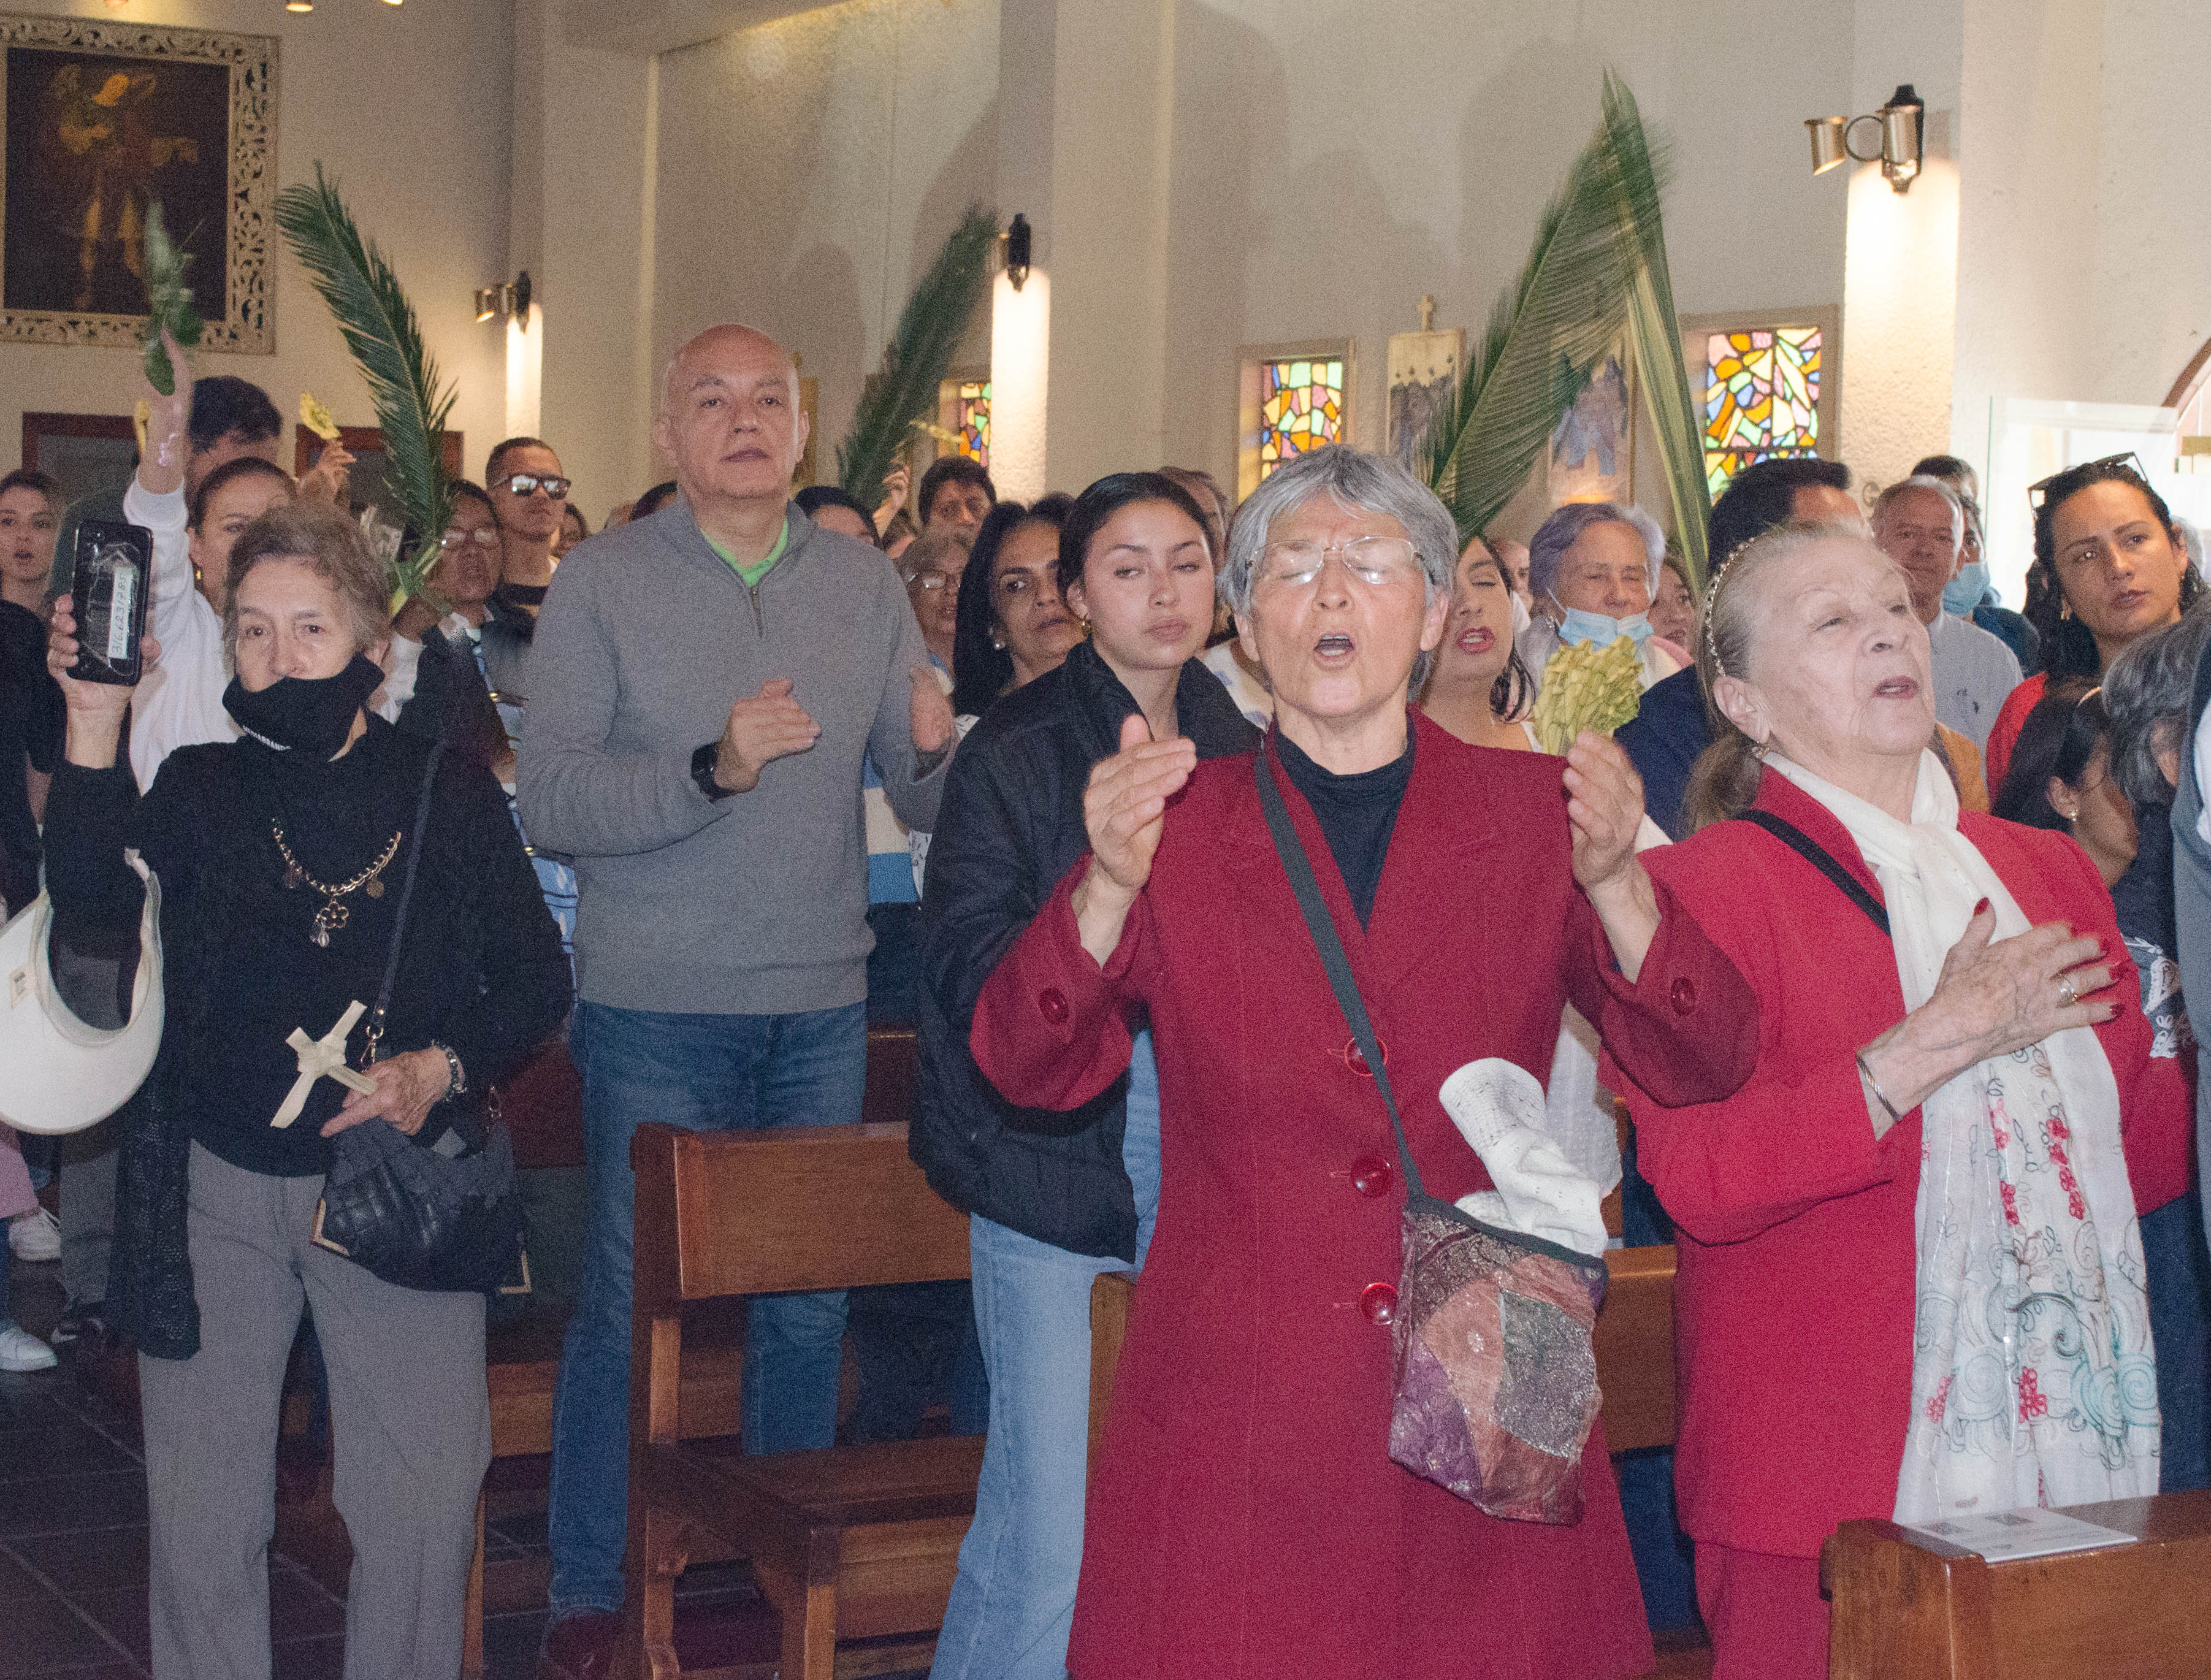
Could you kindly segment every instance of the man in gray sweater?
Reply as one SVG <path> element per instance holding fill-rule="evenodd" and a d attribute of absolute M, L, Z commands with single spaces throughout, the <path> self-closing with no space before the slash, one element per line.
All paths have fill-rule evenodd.
<path fill-rule="evenodd" d="M 866 866 L 861 803 L 863 755 L 873 755 L 893 810 L 912 828 L 932 826 L 954 725 L 899 579 L 878 550 L 813 525 L 785 496 L 808 433 L 789 353 L 751 329 L 722 325 L 691 340 L 669 366 L 654 441 L 674 459 L 681 500 L 580 545 L 560 567 L 536 622 L 517 771 L 520 816 L 536 844 L 573 856 L 580 888 L 574 943 L 578 1000 L 571 1038 L 582 1073 L 590 1205 L 589 1246 L 555 1391 L 548 1665 L 578 1676 L 600 1673 L 622 1601 L 628 1413 L 634 1128 L 650 1119 L 702 1129 L 845 1123 L 860 1119 L 865 1070 Z M 754 1302 L 744 1361 L 742 1428 L 748 1452 L 772 1452 L 833 1444 L 845 1309 L 841 1293 Z"/>

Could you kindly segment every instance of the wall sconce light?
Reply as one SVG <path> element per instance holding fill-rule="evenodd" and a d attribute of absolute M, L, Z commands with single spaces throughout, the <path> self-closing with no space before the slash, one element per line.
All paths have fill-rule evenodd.
<path fill-rule="evenodd" d="M 1031 270 L 1033 231 L 1025 214 L 1016 213 L 1003 238 L 1003 268 L 1014 289 L 1018 293 L 1026 282 Z"/>
<path fill-rule="evenodd" d="M 1861 162 L 1881 161 L 1883 175 L 1896 193 L 1904 194 L 1921 170 L 1923 160 L 1924 104 L 1910 83 L 1899 85 L 1889 101 L 1875 112 L 1853 118 L 1832 116 L 1806 119 L 1812 150 L 1813 173 L 1816 176 L 1834 168 L 1847 158 Z M 1851 144 L 1851 136 L 1859 124 L 1875 123 L 1880 133 L 1880 150 L 1863 153 Z"/>
<path fill-rule="evenodd" d="M 475 293 L 476 318 L 481 324 L 502 317 L 518 320 L 525 329 L 532 297 L 532 282 L 526 269 L 513 281 L 477 288 Z"/>
<path fill-rule="evenodd" d="M 286 0 L 285 9 L 288 13 L 298 14 L 311 14 L 314 9 L 313 0 Z"/>

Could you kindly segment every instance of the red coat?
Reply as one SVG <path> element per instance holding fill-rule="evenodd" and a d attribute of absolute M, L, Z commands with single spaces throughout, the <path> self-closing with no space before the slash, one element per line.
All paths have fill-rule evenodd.
<path fill-rule="evenodd" d="M 1664 1107 L 1629 1086 L 1639 1165 L 1677 1224 L 1676 1345 L 1681 1402 L 1675 1473 L 1682 1523 L 1693 1537 L 1741 1549 L 1808 1559 L 1842 1519 L 1888 1517 L 1893 1511 L 1910 1403 L 1920 1116 L 1916 1109 L 1875 1142 L 1854 1055 L 1905 1014 L 1893 944 L 1837 888 L 1754 825 L 1728 822 L 1643 858 L 1732 958 L 1759 995 L 1761 1042 L 1756 1075 L 1729 1100 L 1695 1107 Z M 2069 837 L 1966 812 L 1960 824 L 2034 925 L 2058 919 L 2101 937 L 2120 1013 L 2097 1031 L 2115 1076 L 2131 1168 L 2143 1135 L 2184 1132 L 2192 1119 L 2174 1061 L 2152 1064 L 2138 982 L 2100 877 Z M 1877 882 L 1839 822 L 1791 783 L 1767 772 L 1757 803 L 1814 839 L 1879 898 Z M 2166 1193 L 2133 1173 L 2138 1198 Z"/>
<path fill-rule="evenodd" d="M 1385 1108 L 1362 1072 L 1260 812 L 1249 755 L 1202 763 L 1171 808 L 1149 882 L 1104 971 L 1081 948 L 1069 899 L 1088 860 L 1078 863 L 982 991 L 971 1040 L 983 1070 L 1015 1103 L 1067 1110 L 1102 1089 L 1129 1061 L 1130 1019 L 1151 1018 L 1161 1087 L 1163 1194 L 1093 1486 L 1069 1664 L 1076 1676 L 1416 1680 L 1440 1676 L 1609 1677 L 1645 1672 L 1652 1652 L 1602 1434 L 1591 1438 L 1584 1519 L 1573 1527 L 1495 1520 L 1390 1462 L 1390 1334 L 1361 1311 L 1362 1290 L 1398 1280 L 1401 1186 Z M 1645 1076 L 1681 1098 L 1730 1089 L 1748 1076 L 1756 1033 L 1742 980 L 1686 918 L 1669 914 L 1634 989 L 1613 971 L 1592 912 L 1572 882 L 1559 760 L 1468 747 L 1416 717 L 1416 757 L 1366 931 L 1361 931 L 1311 810 L 1284 779 L 1285 794 L 1371 1009 L 1416 1158 L 1433 1193 L 1454 1199 L 1489 1182 L 1437 1100 L 1442 1079 L 1467 1059 L 1499 1054 L 1544 1077 L 1569 995 Z"/>
<path fill-rule="evenodd" d="M 2049 680 L 2046 674 L 2038 673 L 2016 685 L 2001 707 L 1990 731 L 1984 751 L 1989 792 L 1992 801 L 1999 794 L 2012 753 L 2029 713 L 2045 694 Z"/>

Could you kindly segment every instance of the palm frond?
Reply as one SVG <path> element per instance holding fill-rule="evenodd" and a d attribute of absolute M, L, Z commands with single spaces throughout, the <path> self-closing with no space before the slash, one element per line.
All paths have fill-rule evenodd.
<path fill-rule="evenodd" d="M 1642 253 L 1635 225 L 1622 214 L 1622 203 L 1638 189 L 1620 179 L 1613 149 L 1602 130 L 1576 160 L 1539 221 L 1534 248 L 1513 287 L 1496 304 L 1483 339 L 1470 355 L 1448 405 L 1429 433 L 1421 464 L 1426 480 L 1453 513 L 1463 541 L 1483 531 L 1527 481 L 1534 462 L 1618 335 Z"/>
<path fill-rule="evenodd" d="M 1620 191 L 1620 214 L 1634 230 L 1642 257 L 1628 302 L 1627 327 L 1672 503 L 1676 536 L 1697 587 L 1701 588 L 1707 565 L 1706 533 L 1711 502 L 1697 403 L 1689 384 L 1672 290 L 1659 203 L 1666 172 L 1663 153 L 1651 146 L 1633 94 L 1615 74 L 1607 71 L 1602 101 L 1602 133 L 1614 160 L 1613 173 Z"/>
<path fill-rule="evenodd" d="M 393 269 L 378 248 L 364 239 L 334 184 L 326 180 L 318 162 L 314 185 L 298 184 L 280 191 L 274 208 L 277 225 L 331 312 L 368 388 L 390 465 L 390 481 L 415 537 L 411 549 L 403 546 L 393 563 L 394 609 L 417 591 L 437 563 L 451 511 L 452 487 L 443 460 L 442 436 L 457 395 L 451 386 L 440 387 L 436 367 L 427 350 L 414 310 Z"/>
<path fill-rule="evenodd" d="M 938 392 L 987 281 L 989 254 L 997 233 L 995 215 L 972 205 L 906 302 L 885 354 L 881 370 L 868 380 L 848 433 L 837 449 L 838 480 L 841 488 L 865 505 L 875 506 L 900 448 L 917 423 L 934 419 Z"/>
<path fill-rule="evenodd" d="M 168 236 L 161 203 L 149 203 L 143 224 L 145 281 L 148 301 L 148 316 L 142 335 L 144 371 L 156 391 L 165 397 L 174 393 L 174 373 L 161 336 L 165 326 L 181 349 L 190 349 L 199 344 L 205 325 L 193 305 L 191 289 L 185 282 L 186 270 L 195 258 Z"/>

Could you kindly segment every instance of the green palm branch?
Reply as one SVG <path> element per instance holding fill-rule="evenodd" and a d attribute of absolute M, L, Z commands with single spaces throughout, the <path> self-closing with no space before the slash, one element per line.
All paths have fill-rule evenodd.
<path fill-rule="evenodd" d="M 1644 258 L 1633 212 L 1645 192 L 1656 197 L 1655 181 L 1624 177 L 1608 134 L 1602 130 L 1576 160 L 1539 221 L 1535 245 L 1514 285 L 1496 304 L 1482 340 L 1472 351 L 1451 400 L 1427 434 L 1421 465 L 1427 483 L 1452 512 L 1463 542 L 1484 531 L 1527 481 L 1535 461 L 1622 328 L 1624 306 Z"/>
<path fill-rule="evenodd" d="M 1607 71 L 1602 102 L 1602 136 L 1613 157 L 1614 179 L 1620 184 L 1620 216 L 1634 229 L 1642 256 L 1627 302 L 1627 331 L 1672 503 L 1676 536 L 1697 587 L 1701 588 L 1707 567 L 1706 529 L 1711 508 L 1702 429 L 1682 351 L 1666 252 L 1660 204 L 1663 167 L 1648 143 L 1633 94 L 1614 74 Z"/>
<path fill-rule="evenodd" d="M 185 283 L 186 270 L 195 258 L 168 236 L 161 203 L 149 203 L 143 224 L 145 281 L 148 300 L 148 317 L 142 336 L 143 365 L 148 379 L 160 395 L 167 396 L 175 392 L 174 373 L 161 335 L 166 327 L 180 348 L 189 350 L 200 343 L 205 325 L 193 305 L 191 288 Z"/>
<path fill-rule="evenodd" d="M 457 396 L 451 385 L 441 386 L 414 310 L 395 272 L 377 246 L 364 239 L 334 184 L 326 180 L 318 162 L 314 185 L 294 185 L 276 195 L 276 222 L 335 318 L 366 385 L 382 433 L 392 488 L 415 536 L 411 549 L 403 545 L 393 563 L 393 611 L 419 591 L 440 556 L 442 535 L 451 520 L 453 488 L 443 459 L 442 435 Z"/>
<path fill-rule="evenodd" d="M 868 380 L 848 433 L 837 449 L 838 483 L 849 494 L 871 508 L 880 500 L 885 481 L 913 428 L 935 417 L 939 391 L 987 282 L 990 250 L 998 234 L 994 215 L 971 205 L 906 303 L 884 355 L 882 369 Z"/>

